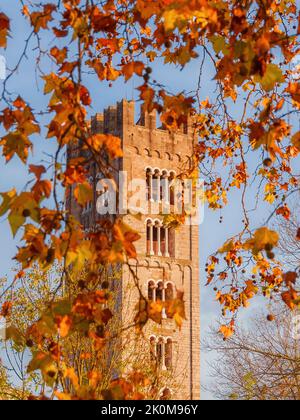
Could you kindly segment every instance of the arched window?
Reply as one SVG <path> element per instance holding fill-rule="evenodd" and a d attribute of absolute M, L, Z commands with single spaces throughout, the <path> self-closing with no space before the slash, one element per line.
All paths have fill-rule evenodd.
<path fill-rule="evenodd" d="M 156 362 L 157 366 L 159 366 L 163 370 L 172 370 L 172 338 L 159 337 L 151 336 L 150 339 L 150 359 L 152 362 Z"/>
<path fill-rule="evenodd" d="M 170 301 L 174 299 L 174 287 L 172 283 L 168 283 L 166 287 L 165 295 L 165 299 L 166 301 Z"/>
<path fill-rule="evenodd" d="M 148 284 L 148 300 L 151 301 L 155 301 L 156 299 L 156 287 L 154 281 L 149 281 Z"/>
<path fill-rule="evenodd" d="M 175 233 L 174 229 L 170 229 L 164 226 L 160 220 L 147 219 L 147 247 L 147 255 L 153 256 L 174 257 L 174 252 L 175 250 L 174 245 Z"/>
<path fill-rule="evenodd" d="M 163 282 L 159 282 L 157 285 L 156 292 L 156 300 L 163 301 L 164 301 L 164 287 Z"/>
<path fill-rule="evenodd" d="M 159 203 L 163 203 L 167 205 L 175 203 L 175 190 L 174 185 L 176 178 L 176 172 L 173 170 L 171 170 L 147 167 L 145 170 L 146 174 L 147 194 L 147 199 L 154 202 Z"/>
<path fill-rule="evenodd" d="M 168 370 L 170 370 L 172 367 L 172 340 L 170 339 L 168 339 L 165 345 L 165 365 Z"/>
<path fill-rule="evenodd" d="M 154 202 L 158 202 L 160 201 L 161 193 L 161 175 L 159 170 L 157 168 L 154 173 L 152 182 L 153 188 L 152 198 Z"/>
<path fill-rule="evenodd" d="M 158 366 L 163 367 L 164 363 L 164 342 L 162 338 L 160 338 L 157 343 L 156 346 L 156 354 L 157 362 Z"/>
<path fill-rule="evenodd" d="M 156 360 L 156 341 L 155 337 L 151 337 L 150 340 L 150 360 L 153 362 L 157 361 Z"/>

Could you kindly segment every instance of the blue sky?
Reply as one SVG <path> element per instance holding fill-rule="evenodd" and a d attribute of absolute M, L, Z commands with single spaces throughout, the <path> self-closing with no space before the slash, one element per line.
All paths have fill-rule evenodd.
<path fill-rule="evenodd" d="M 229 197 L 231 204 L 222 211 L 223 224 L 219 223 L 220 212 L 206 211 L 204 223 L 200 228 L 201 291 L 201 330 L 204 337 L 209 325 L 214 325 L 219 312 L 219 307 L 214 301 L 214 293 L 211 288 L 204 287 L 206 281 L 204 268 L 207 257 L 222 245 L 228 237 L 239 232 L 242 225 L 241 207 L 238 193 Z M 24 61 L 17 75 L 9 85 L 9 91 L 21 94 L 26 101 L 27 99 L 35 110 L 45 109 L 48 100 L 42 94 L 43 84 L 35 78 L 35 62 L 30 59 Z M 132 81 L 126 84 L 121 80 L 115 83 L 112 89 L 106 84 L 99 84 L 96 79 L 90 79 L 87 84 L 92 94 L 93 102 L 91 114 L 102 111 L 104 107 L 111 105 L 122 98 L 133 99 L 137 98 L 136 86 Z M 197 88 L 199 61 L 195 61 L 182 72 L 166 65 L 159 64 L 154 67 L 153 77 L 169 87 L 174 93 L 182 90 L 191 91 Z M 24 44 L 24 39 L 29 33 L 28 27 L 20 17 L 18 13 L 19 0 L 12 0 L 6 5 L 1 4 L 1 9 L 12 18 L 12 29 L 13 37 L 9 42 L 7 51 L 0 50 L 0 54 L 5 56 L 9 68 L 14 67 Z M 6 191 L 14 187 L 19 190 L 24 188 L 29 177 L 25 168 L 15 159 L 7 165 L 1 156 L 0 161 L 0 191 Z M 11 234 L 6 219 L 0 219 L 0 245 L 1 253 L 0 276 L 11 275 L 11 270 L 14 265 L 12 258 L 15 254 L 18 238 L 12 242 Z M 45 153 L 53 153 L 54 145 L 51 140 L 45 140 L 41 137 L 36 139 L 34 152 L 29 162 L 37 164 L 45 158 Z M 214 72 L 210 65 L 206 65 L 204 73 L 202 95 L 203 99 L 213 96 L 214 82 L 213 83 Z M 202 380 L 204 384 L 208 382 L 206 362 L 209 356 L 202 354 Z M 266 213 L 264 208 L 253 215 L 258 226 L 262 224 Z M 232 105 L 232 111 L 239 115 L 239 104 Z M 49 46 L 60 45 L 52 38 L 48 38 Z M 201 398 L 212 398 L 209 393 L 204 392 Z M 254 169 L 257 163 L 254 155 L 252 164 Z M 0 80 L 0 91 L 3 85 Z M 49 65 L 47 71 L 52 70 Z"/>

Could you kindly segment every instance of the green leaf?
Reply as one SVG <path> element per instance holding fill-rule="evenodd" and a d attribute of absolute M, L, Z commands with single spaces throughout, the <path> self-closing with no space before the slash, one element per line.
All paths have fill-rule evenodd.
<path fill-rule="evenodd" d="M 265 74 L 263 77 L 257 76 L 254 77 L 254 81 L 261 84 L 261 86 L 264 90 L 269 91 L 273 90 L 277 82 L 278 83 L 283 83 L 284 81 L 284 77 L 282 71 L 277 65 L 273 64 L 268 64 L 267 67 Z"/>
<path fill-rule="evenodd" d="M 25 218 L 22 214 L 14 213 L 10 213 L 8 217 L 9 222 L 14 238 L 21 226 L 25 223 L 26 219 Z"/>
<path fill-rule="evenodd" d="M 222 36 L 217 36 L 215 35 L 211 37 L 210 40 L 212 42 L 214 50 L 215 50 L 216 54 L 218 54 L 221 52 L 225 55 L 227 55 L 229 52 L 229 47 L 226 43 L 226 41 L 224 37 Z"/>
<path fill-rule="evenodd" d="M 93 192 L 92 188 L 88 182 L 84 182 L 86 183 L 78 184 L 74 191 L 74 195 L 77 201 L 81 206 L 85 206 L 89 201 L 92 201 L 93 197 Z"/>

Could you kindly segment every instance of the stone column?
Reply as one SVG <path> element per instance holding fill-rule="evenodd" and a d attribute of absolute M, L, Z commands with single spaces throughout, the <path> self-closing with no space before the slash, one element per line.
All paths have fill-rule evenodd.
<path fill-rule="evenodd" d="M 162 256 L 161 247 L 161 227 L 159 226 L 157 226 L 157 232 L 158 248 L 158 256 Z"/>
<path fill-rule="evenodd" d="M 165 228 L 165 257 L 170 257 L 169 248 L 169 229 L 167 228 Z"/>

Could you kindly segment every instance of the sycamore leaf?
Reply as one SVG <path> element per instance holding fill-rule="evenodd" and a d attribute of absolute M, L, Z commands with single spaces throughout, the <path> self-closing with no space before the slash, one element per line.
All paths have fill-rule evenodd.
<path fill-rule="evenodd" d="M 122 157 L 123 155 L 122 149 L 121 140 L 120 138 L 109 134 L 96 134 L 92 136 L 87 140 L 89 146 L 93 148 L 95 152 L 100 152 L 104 147 L 112 159 L 116 159 Z"/>
<path fill-rule="evenodd" d="M 89 183 L 87 182 L 83 182 L 85 183 L 78 184 L 75 189 L 74 191 L 74 195 L 78 203 L 83 207 L 89 202 L 92 201 L 93 197 L 93 190 Z"/>
<path fill-rule="evenodd" d="M 12 340 L 15 345 L 18 346 L 24 346 L 25 342 L 24 337 L 21 333 L 17 328 L 13 326 L 10 326 L 6 328 L 6 334 L 5 336 L 6 340 Z"/>
<path fill-rule="evenodd" d="M 261 251 L 265 249 L 271 249 L 277 246 L 279 241 L 279 236 L 277 232 L 275 231 L 269 230 L 268 228 L 264 227 L 257 230 L 252 238 L 247 241 L 244 245 L 244 249 L 251 250 L 254 255 L 256 255 Z"/>
<path fill-rule="evenodd" d="M 218 251 L 219 253 L 224 254 L 222 253 L 227 253 L 233 250 L 234 248 L 234 243 L 231 239 L 231 241 L 225 243 Z"/>
<path fill-rule="evenodd" d="M 229 339 L 234 333 L 234 328 L 231 326 L 222 325 L 220 328 L 220 333 L 222 333 L 225 339 Z"/>
<path fill-rule="evenodd" d="M 137 61 L 139 62 L 131 62 L 127 64 L 126 64 L 122 67 L 122 71 L 124 75 L 126 83 L 131 77 L 132 77 L 134 73 L 138 75 L 138 76 L 142 76 L 144 68 L 144 63 Z"/>
<path fill-rule="evenodd" d="M 8 134 L 1 139 L 0 144 L 3 148 L 3 155 L 8 163 L 13 157 L 16 153 L 23 163 L 26 163 L 29 151 L 32 147 L 32 144 L 28 137 L 23 133 L 17 131 Z"/>
<path fill-rule="evenodd" d="M 26 219 L 22 214 L 14 213 L 10 213 L 8 217 L 8 219 L 14 238 L 21 226 L 25 223 Z"/>
<path fill-rule="evenodd" d="M 1 195 L 3 200 L 0 207 L 0 217 L 4 215 L 9 209 L 12 202 L 16 196 L 17 194 L 15 189 L 12 190 L 6 193 L 1 193 L 0 195 Z"/>
<path fill-rule="evenodd" d="M 37 370 L 40 370 L 42 374 L 44 380 L 48 386 L 52 387 L 56 381 L 58 370 L 56 364 L 55 364 L 53 359 L 49 355 L 45 353 L 40 351 L 41 352 L 37 352 L 33 353 L 33 357 L 29 364 L 27 368 L 27 372 L 29 373 L 33 372 Z"/>
<path fill-rule="evenodd" d="M 31 193 L 23 192 L 18 196 L 14 198 L 10 205 L 10 213 L 8 217 L 9 222 L 14 236 L 15 236 L 20 227 L 24 224 L 27 217 L 30 217 L 34 222 L 39 222 L 39 216 L 38 205 Z"/>
<path fill-rule="evenodd" d="M 254 78 L 255 82 L 260 83 L 263 89 L 267 91 L 267 92 L 273 90 L 276 84 L 278 83 L 282 83 L 284 82 L 284 78 L 282 70 L 276 65 L 274 64 L 268 64 L 266 70 L 266 71 L 263 77 L 259 76 L 256 75 Z"/>
<path fill-rule="evenodd" d="M 230 51 L 228 44 L 226 42 L 226 38 L 222 36 L 215 36 L 217 35 L 210 37 L 210 41 L 212 42 L 216 54 L 218 54 L 221 52 L 225 55 L 227 55 Z"/>

